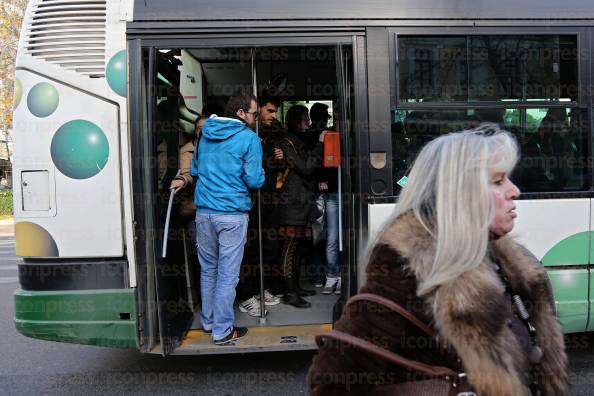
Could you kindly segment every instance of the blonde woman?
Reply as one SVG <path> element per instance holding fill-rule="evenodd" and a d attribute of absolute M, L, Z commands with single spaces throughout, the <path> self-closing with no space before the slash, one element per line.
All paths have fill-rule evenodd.
<path fill-rule="evenodd" d="M 510 134 L 488 124 L 477 129 L 443 136 L 427 144 L 418 156 L 399 198 L 394 215 L 371 246 L 367 266 L 367 280 L 360 292 L 378 294 L 399 304 L 436 330 L 438 340 L 431 338 L 397 314 L 367 301 L 349 305 L 335 325 L 335 329 L 357 336 L 410 359 L 466 372 L 470 386 L 479 396 L 568 395 L 567 361 L 560 326 L 555 316 L 552 294 L 546 273 L 534 256 L 506 235 L 512 230 L 516 216 L 514 200 L 520 192 L 508 177 L 518 159 L 518 145 Z M 369 394 L 379 386 L 413 380 L 413 373 L 356 349 L 335 343 L 324 343 L 310 368 L 308 380 L 311 395 Z M 529 316 L 521 315 L 515 296 L 519 297 Z"/>

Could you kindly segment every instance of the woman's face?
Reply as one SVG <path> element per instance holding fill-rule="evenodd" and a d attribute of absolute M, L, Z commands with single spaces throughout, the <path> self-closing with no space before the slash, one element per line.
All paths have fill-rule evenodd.
<path fill-rule="evenodd" d="M 513 228 L 515 219 L 517 215 L 515 212 L 515 205 L 513 200 L 519 196 L 520 192 L 516 185 L 511 182 L 506 173 L 502 172 L 496 172 L 492 171 L 490 174 L 490 192 L 495 212 L 495 215 L 490 225 L 490 231 L 499 236 L 502 236 L 510 232 Z"/>
<path fill-rule="evenodd" d="M 297 126 L 300 131 L 304 131 L 308 129 L 310 126 L 311 121 L 309 116 L 308 114 L 304 114 L 302 118 L 300 123 Z"/>
<path fill-rule="evenodd" d="M 200 120 L 199 120 L 196 126 L 195 130 L 195 134 L 196 138 L 199 138 L 201 131 L 203 126 L 206 121 L 206 119 L 202 119 Z"/>

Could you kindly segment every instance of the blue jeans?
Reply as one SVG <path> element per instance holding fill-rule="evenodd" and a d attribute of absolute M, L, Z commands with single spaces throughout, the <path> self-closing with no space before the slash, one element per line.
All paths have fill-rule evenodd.
<path fill-rule="evenodd" d="M 247 233 L 248 214 L 231 215 L 196 213 L 196 223 L 198 246 L 198 256 L 201 267 L 201 322 L 204 330 L 212 330 L 213 339 L 218 340 L 227 336 L 233 330 L 234 316 L 233 306 L 236 293 L 235 289 L 238 283 L 240 270 Z"/>
<path fill-rule="evenodd" d="M 326 256 L 325 271 L 327 276 L 340 276 L 339 257 L 339 218 L 338 193 L 327 193 L 325 197 L 325 215 L 327 239 L 326 244 Z"/>

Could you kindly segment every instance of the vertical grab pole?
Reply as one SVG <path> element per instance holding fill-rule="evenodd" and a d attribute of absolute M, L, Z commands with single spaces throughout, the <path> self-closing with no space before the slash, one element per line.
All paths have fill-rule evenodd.
<path fill-rule="evenodd" d="M 260 306 L 261 312 L 259 320 L 260 324 L 264 325 L 267 321 L 266 316 L 264 293 L 264 284 L 263 261 L 262 233 L 261 224 L 261 189 L 258 189 L 257 194 L 257 209 L 258 237 L 259 269 L 260 291 Z M 256 52 L 254 48 L 251 49 L 252 71 L 252 77 L 253 93 L 254 97 L 258 98 L 257 85 L 256 56 Z M 256 120 L 256 132 L 259 137 L 259 116 Z"/>
<path fill-rule="evenodd" d="M 341 176 L 342 178 L 341 166 L 339 166 L 337 171 L 338 173 L 338 206 L 339 212 L 338 210 L 339 216 L 338 215 L 339 245 L 339 251 L 342 252 L 343 250 L 343 242 L 342 238 L 343 234 L 342 229 L 342 187 Z"/>
<path fill-rule="evenodd" d="M 346 126 L 345 124 L 347 107 L 346 104 L 346 76 L 344 72 L 344 62 L 341 43 L 336 45 L 336 52 L 337 76 L 339 91 L 339 131 L 341 138 L 341 142 L 346 141 Z M 339 251 L 343 252 L 343 232 L 342 221 L 343 223 L 342 215 L 343 211 L 342 204 L 342 163 L 338 167 L 338 213 Z M 343 158 L 341 154 L 341 163 Z M 342 143 L 341 144 L 341 151 L 342 149 Z"/>

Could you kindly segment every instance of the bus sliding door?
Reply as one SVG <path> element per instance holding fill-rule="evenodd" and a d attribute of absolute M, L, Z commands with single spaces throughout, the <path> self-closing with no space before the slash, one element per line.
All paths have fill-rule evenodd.
<path fill-rule="evenodd" d="M 147 182 L 145 186 L 146 205 L 150 208 L 147 212 L 146 223 L 148 262 L 152 264 L 152 270 L 147 279 L 153 275 L 161 355 L 167 355 L 179 344 L 192 322 L 194 314 L 192 288 L 188 286 L 188 272 L 190 268 L 187 256 L 187 239 L 184 232 L 184 225 L 178 210 L 179 199 L 169 190 L 169 185 L 178 173 L 180 134 L 182 130 L 180 113 L 184 105 L 179 88 L 180 84 L 177 59 L 174 51 L 151 48 L 149 52 L 147 81 L 149 85 L 147 92 L 148 102 L 148 133 L 145 144 L 145 155 L 153 161 L 147 172 Z M 189 279 L 193 284 L 196 279 Z"/>

